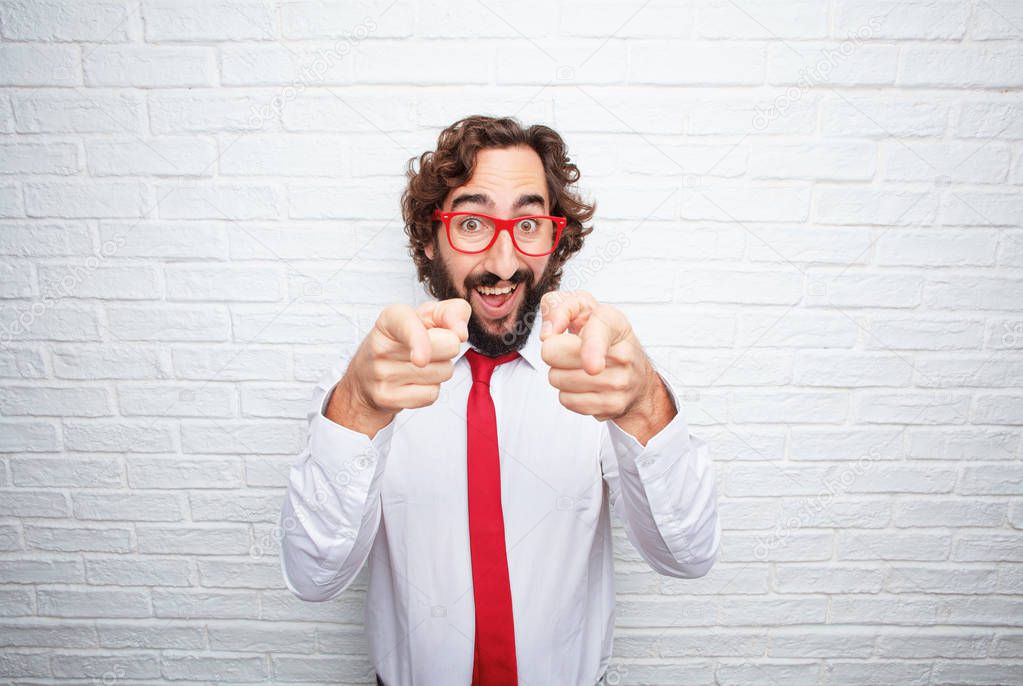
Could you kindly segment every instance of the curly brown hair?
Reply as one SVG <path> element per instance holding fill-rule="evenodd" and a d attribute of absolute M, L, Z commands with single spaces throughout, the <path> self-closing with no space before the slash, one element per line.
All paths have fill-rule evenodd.
<path fill-rule="evenodd" d="M 425 251 L 426 246 L 433 243 L 442 224 L 432 218 L 433 209 L 440 209 L 450 190 L 465 185 L 472 176 L 478 150 L 527 145 L 537 152 L 543 163 L 553 215 L 566 217 L 568 221 L 546 271 L 551 274 L 551 288 L 556 289 L 561 281 L 563 264 L 582 247 L 584 237 L 594 229 L 583 225 L 593 217 L 597 205 L 584 202 L 574 187 L 580 176 L 579 168 L 568 158 L 567 147 L 561 136 L 552 128 L 538 124 L 524 128 L 515 118 L 472 115 L 455 122 L 441 132 L 438 138 L 437 149 L 409 159 L 406 175 L 409 183 L 401 198 L 402 215 L 409 240 L 409 252 L 415 263 L 419 279 L 433 297 L 441 298 L 429 275 L 430 260 Z M 419 171 L 415 171 L 415 162 L 419 159 Z"/>

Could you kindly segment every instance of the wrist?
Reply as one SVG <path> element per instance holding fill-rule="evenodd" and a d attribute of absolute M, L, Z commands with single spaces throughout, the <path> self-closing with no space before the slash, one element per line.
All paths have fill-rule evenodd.
<path fill-rule="evenodd" d="M 376 407 L 361 390 L 359 386 L 347 373 L 335 387 L 327 406 L 325 416 L 332 421 L 345 427 L 365 434 L 371 438 L 382 428 L 392 421 L 397 412 Z"/>
<path fill-rule="evenodd" d="M 644 379 L 636 396 L 623 413 L 613 420 L 617 426 L 639 440 L 643 445 L 669 423 L 676 414 L 673 402 L 660 376 L 649 362 L 648 373 L 644 375 Z"/>

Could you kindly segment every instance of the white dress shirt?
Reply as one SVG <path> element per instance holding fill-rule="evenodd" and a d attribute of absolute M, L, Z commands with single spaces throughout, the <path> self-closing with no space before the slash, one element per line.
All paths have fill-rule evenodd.
<path fill-rule="evenodd" d="M 717 559 L 721 535 L 714 477 L 707 444 L 690 433 L 675 389 L 668 388 L 679 414 L 644 446 L 614 423 L 575 413 L 561 405 L 540 354 L 539 320 L 517 358 L 496 367 L 490 385 L 497 416 L 502 501 L 513 610 L 519 685 L 593 685 L 604 675 L 612 652 L 615 595 L 610 510 L 615 510 L 631 542 L 655 572 L 692 579 L 706 574 Z M 348 365 L 343 358 L 315 389 L 311 407 L 309 444 L 290 469 L 287 495 L 280 516 L 282 574 L 290 591 L 306 601 L 331 600 L 347 588 L 369 558 L 369 578 L 364 617 L 372 664 L 387 686 L 469 686 L 472 674 L 475 620 L 468 524 L 466 450 L 466 413 L 471 374 L 463 342 L 450 380 L 444 382 L 434 405 L 401 412 L 372 438 L 328 420 L 324 414 L 331 392 Z"/>

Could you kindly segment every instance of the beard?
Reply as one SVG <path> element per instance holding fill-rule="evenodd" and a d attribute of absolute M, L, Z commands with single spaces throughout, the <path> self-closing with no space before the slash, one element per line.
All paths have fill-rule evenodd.
<path fill-rule="evenodd" d="M 485 355 L 493 357 L 521 349 L 525 344 L 539 315 L 539 306 L 542 296 L 557 286 L 554 275 L 556 264 L 551 259 L 539 281 L 534 285 L 535 274 L 531 268 L 518 269 L 507 281 L 525 289 L 522 302 L 517 310 L 494 322 L 503 329 L 508 320 L 514 318 L 514 323 L 510 330 L 495 334 L 487 330 L 474 307 L 467 325 L 469 343 Z M 438 252 L 430 262 L 427 272 L 428 281 L 438 300 L 461 298 L 467 300 L 472 306 L 471 295 L 477 286 L 494 286 L 503 279 L 489 272 L 468 275 L 463 282 L 464 296 L 457 291 L 443 258 Z"/>

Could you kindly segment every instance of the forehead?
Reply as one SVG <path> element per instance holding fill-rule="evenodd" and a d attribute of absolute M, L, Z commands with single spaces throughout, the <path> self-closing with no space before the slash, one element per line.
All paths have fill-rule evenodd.
<path fill-rule="evenodd" d="M 516 146 L 507 148 L 489 148 L 478 151 L 472 176 L 465 185 L 452 189 L 446 199 L 446 203 L 458 195 L 468 192 L 485 194 L 499 205 L 509 204 L 523 193 L 535 193 L 549 201 L 542 159 L 530 146 Z"/>

